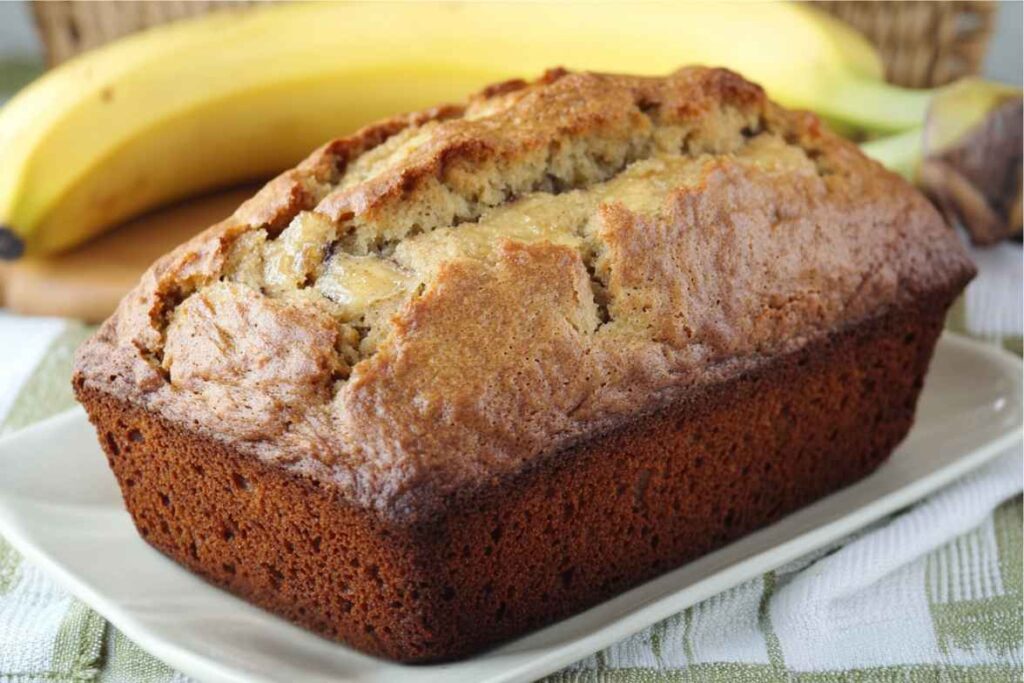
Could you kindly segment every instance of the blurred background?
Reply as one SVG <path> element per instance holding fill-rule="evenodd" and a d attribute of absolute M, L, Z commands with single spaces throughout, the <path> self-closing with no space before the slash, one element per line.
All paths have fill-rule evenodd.
<path fill-rule="evenodd" d="M 33 2 L 26 0 L 0 2 L 0 57 L 4 62 L 0 83 L 5 95 L 43 68 L 48 54 L 39 33 L 33 14 Z M 1004 2 L 976 4 L 993 4 L 991 34 L 982 50 L 980 70 L 986 77 L 1010 84 L 1020 84 L 1022 80 L 1022 25 L 1024 21 L 1024 4 L 1018 0 L 1009 0 Z M 201 1 L 184 3 L 172 1 L 158 4 L 157 9 L 148 12 L 139 12 L 136 18 L 114 26 L 97 26 L 83 42 L 74 45 L 53 35 L 52 58 L 63 59 L 79 49 L 88 47 L 154 20 L 201 11 L 213 3 Z M 910 36 L 900 36 L 901 28 L 891 18 L 863 6 L 863 2 L 817 3 L 840 6 L 830 8 L 871 34 L 893 55 L 898 54 L 902 43 L 902 60 L 911 61 L 915 45 L 920 46 L 921 39 L 905 42 Z M 57 23 L 72 13 L 68 8 L 41 9 L 51 13 L 53 23 L 44 27 L 53 33 Z M 931 34 L 937 44 L 938 36 L 933 32 L 926 33 L 926 24 L 922 28 L 921 38 Z M 914 80 L 906 66 L 901 80 Z M 903 6 L 929 3 L 903 2 L 887 4 Z M 43 5 L 67 5 L 63 2 L 50 2 Z M 912 27 L 905 27 L 902 33 L 909 33 Z M 918 73 L 926 73 L 929 69 L 921 68 Z M 160 9 L 158 5 L 168 5 L 168 9 Z M 972 3 L 949 3 L 963 5 Z"/>
<path fill-rule="evenodd" d="M 99 237 L 67 239 L 67 245 L 33 251 L 13 264 L 0 262 L 0 302 L 8 312 L 69 317 L 93 323 L 103 320 L 149 262 L 198 230 L 227 216 L 256 186 L 223 189 L 223 184 L 207 183 L 218 190 L 177 194 L 187 200 L 167 208 L 167 200 L 153 201 L 128 215 L 127 227 L 81 230 Z M 867 37 L 880 56 L 886 81 L 921 92 L 976 73 L 989 80 L 1019 87 L 1022 82 L 1022 2 L 823 2 L 809 3 L 841 20 Z M 77 55 L 151 26 L 203 14 L 226 6 L 238 8 L 250 3 L 198 2 L 0 2 L 0 103 L 37 76 Z M 992 232 L 991 220 L 966 220 L 973 243 L 989 243 L 989 249 L 975 251 L 983 272 L 967 293 L 968 305 L 959 307 L 953 317 L 975 335 L 1019 343 L 1022 313 L 1019 236 L 1007 242 Z M 876 158 L 898 171 L 900 145 L 920 143 L 920 129 L 910 137 L 879 148 Z M 935 200 L 955 222 L 964 212 L 949 211 L 949 201 Z M 4 243 L 9 236 L 0 228 L 0 251 L 23 247 Z M 872 135 L 852 129 L 841 132 L 861 141 Z M 262 172 L 247 176 L 254 182 L 265 179 Z M 341 123 L 333 136 L 348 132 Z M 1019 191 L 1015 200 L 1019 226 Z M 75 233 L 74 228 L 63 226 L 63 233 Z M 916 171 L 904 167 L 905 176 Z"/>

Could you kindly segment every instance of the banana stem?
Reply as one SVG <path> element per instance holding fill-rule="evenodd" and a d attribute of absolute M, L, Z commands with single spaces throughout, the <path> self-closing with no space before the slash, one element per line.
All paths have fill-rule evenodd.
<path fill-rule="evenodd" d="M 1024 107 L 1019 90 L 975 80 L 967 80 L 945 88 L 936 94 L 924 120 L 914 128 L 861 144 L 864 153 L 912 181 L 930 196 L 951 223 L 960 222 L 976 245 L 992 244 L 1022 231 L 1022 143 L 1024 139 Z"/>
<path fill-rule="evenodd" d="M 923 141 L 924 130 L 922 125 L 910 130 L 885 137 L 865 142 L 860 145 L 861 150 L 868 156 L 878 161 L 891 170 L 911 181 L 916 180 L 924 152 Z"/>
<path fill-rule="evenodd" d="M 925 123 L 932 100 L 943 89 L 919 90 L 903 88 L 880 81 L 859 77 L 840 80 L 830 91 L 815 99 L 815 111 L 826 118 L 843 121 L 870 134 L 877 135 L 900 132 L 920 127 Z"/>

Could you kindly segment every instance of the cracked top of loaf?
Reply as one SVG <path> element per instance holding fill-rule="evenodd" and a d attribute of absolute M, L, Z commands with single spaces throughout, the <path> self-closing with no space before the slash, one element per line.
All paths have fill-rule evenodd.
<path fill-rule="evenodd" d="M 724 69 L 686 68 L 663 79 L 553 71 L 534 83 L 515 81 L 491 87 L 467 103 L 389 119 L 326 145 L 270 183 L 232 215 L 159 260 L 76 358 L 76 379 L 253 455 L 336 485 L 350 501 L 396 519 L 424 514 L 459 491 L 489 484 L 537 459 L 627 422 L 682 394 L 735 375 L 830 332 L 938 291 L 960 287 L 974 271 L 954 235 L 919 192 L 828 131 L 810 114 L 785 111 L 767 100 L 761 88 Z"/>

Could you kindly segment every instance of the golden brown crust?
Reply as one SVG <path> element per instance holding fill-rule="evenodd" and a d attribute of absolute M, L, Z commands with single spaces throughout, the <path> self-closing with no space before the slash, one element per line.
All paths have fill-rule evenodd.
<path fill-rule="evenodd" d="M 363 128 L 352 136 L 327 143 L 313 153 L 293 170 L 285 172 L 273 180 L 254 197 L 242 205 L 233 218 L 252 227 L 265 228 L 272 232 L 279 232 L 300 211 L 312 209 L 322 200 L 332 186 L 337 183 L 346 165 L 352 160 L 383 143 L 387 139 L 407 128 L 421 125 L 429 121 L 441 121 L 462 116 L 463 107 L 447 105 L 407 115 L 396 116 Z"/>
<path fill-rule="evenodd" d="M 234 215 L 160 260 L 77 358 L 77 380 L 258 457 L 328 481 L 353 503 L 408 522 L 437 513 L 447 496 L 517 472 L 537 459 L 649 412 L 687 391 L 721 382 L 833 331 L 937 292 L 958 290 L 974 272 L 955 237 L 920 194 L 823 128 L 813 116 L 777 109 L 758 87 L 725 70 L 690 68 L 663 79 L 554 72 L 535 84 L 511 83 L 491 88 L 464 108 L 446 108 L 384 122 L 326 146 L 269 185 Z M 387 265 L 409 284 L 399 294 L 371 303 L 357 319 L 328 295 L 326 262 L 340 255 Z M 533 205 L 567 225 L 557 239 L 496 238 L 483 256 L 459 248 L 458 236 Z M 243 275 L 237 266 L 236 243 L 255 258 Z"/>

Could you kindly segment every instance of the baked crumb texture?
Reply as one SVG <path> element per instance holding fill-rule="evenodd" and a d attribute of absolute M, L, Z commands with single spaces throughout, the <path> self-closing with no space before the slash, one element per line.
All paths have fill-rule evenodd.
<path fill-rule="evenodd" d="M 735 538 L 871 471 L 905 434 L 946 306 L 974 273 L 954 235 L 918 192 L 821 127 L 815 116 L 781 110 L 758 87 L 723 69 L 687 68 L 664 79 L 551 72 L 535 83 L 511 82 L 490 88 L 463 107 L 446 107 L 385 121 L 327 145 L 275 180 L 231 216 L 158 261 L 76 359 L 75 387 L 97 428 L 139 530 L 152 544 L 209 579 L 312 629 L 372 653 L 412 662 L 452 658 L 560 618 Z"/>

